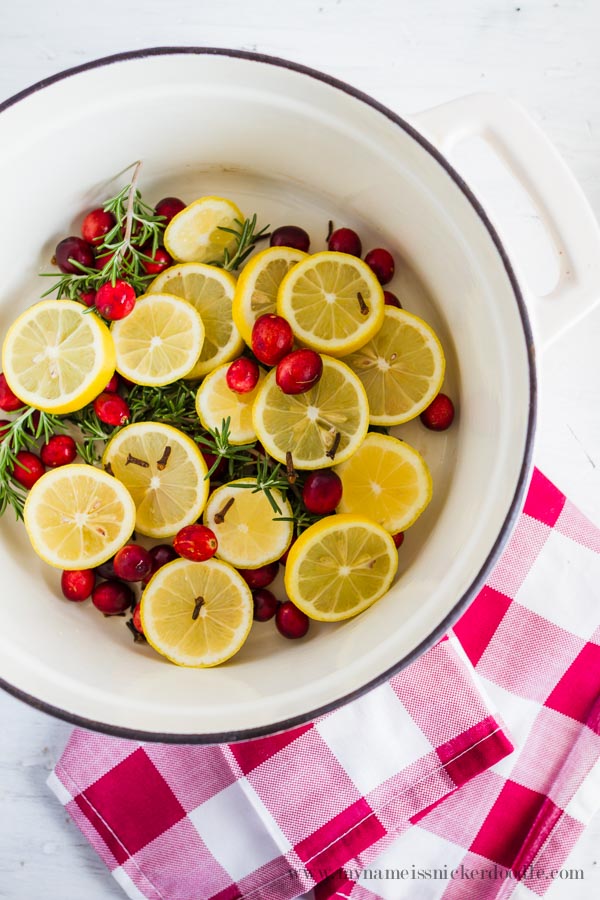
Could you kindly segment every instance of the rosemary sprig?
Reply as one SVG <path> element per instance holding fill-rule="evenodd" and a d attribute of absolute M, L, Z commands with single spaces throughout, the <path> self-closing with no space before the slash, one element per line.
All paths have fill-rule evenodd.
<path fill-rule="evenodd" d="M 195 402 L 197 389 L 185 380 L 179 380 L 169 385 L 157 387 L 135 385 L 130 389 L 127 400 L 131 413 L 130 422 L 149 421 L 156 421 L 175 426 L 185 433 L 192 437 L 196 437 L 202 431 L 196 410 Z"/>
<path fill-rule="evenodd" d="M 259 456 L 256 462 L 255 479 L 255 483 L 238 483 L 234 485 L 236 488 L 245 489 L 249 489 L 254 493 L 263 491 L 271 506 L 273 512 L 281 514 L 281 510 L 272 492 L 275 488 L 285 494 L 289 490 L 290 485 L 284 473 L 280 473 L 282 468 L 280 463 L 274 463 L 266 456 Z"/>
<path fill-rule="evenodd" d="M 235 238 L 237 244 L 232 252 L 225 248 L 223 260 L 213 260 L 208 264 L 222 268 L 228 271 L 234 271 L 242 264 L 254 249 L 258 242 L 268 237 L 268 225 L 257 231 L 257 215 L 255 214 L 250 218 L 246 218 L 243 222 L 235 218 L 236 229 L 219 226 L 219 230 L 232 234 Z"/>
<path fill-rule="evenodd" d="M 116 195 L 104 203 L 103 208 L 115 217 L 115 224 L 95 249 L 97 258 L 110 257 L 100 270 L 83 266 L 75 260 L 71 260 L 81 274 L 63 274 L 42 296 L 48 296 L 56 291 L 59 299 L 65 297 L 76 299 L 84 292 L 96 291 L 103 284 L 109 281 L 114 284 L 118 278 L 129 282 L 138 294 L 143 293 L 154 276 L 146 274 L 143 263 L 151 260 L 151 256 L 143 251 L 142 247 L 150 245 L 152 254 L 157 250 L 165 225 L 165 217 L 156 215 L 155 211 L 143 201 L 137 185 L 141 165 L 139 161 L 134 164 L 134 170 L 131 181 Z M 57 278 L 56 273 L 42 273 L 43 277 Z"/>
<path fill-rule="evenodd" d="M 56 431 L 64 431 L 64 423 L 56 416 L 38 411 L 31 407 L 24 407 L 10 423 L 2 428 L 0 436 L 0 517 L 10 505 L 17 519 L 22 518 L 24 503 L 27 495 L 25 490 L 11 475 L 19 451 L 33 449 L 39 440 L 47 441 Z M 39 418 L 36 422 L 36 413 Z"/>
<path fill-rule="evenodd" d="M 254 445 L 234 445 L 230 443 L 230 430 L 231 418 L 223 419 L 220 428 L 209 429 L 207 435 L 202 436 L 199 442 L 202 450 L 205 450 L 215 456 L 215 461 L 209 469 L 205 478 L 209 479 L 218 467 L 222 459 L 227 459 L 229 463 L 229 475 L 230 479 L 235 477 L 235 468 L 240 466 L 245 467 L 252 463 L 254 459 L 253 452 Z"/>
<path fill-rule="evenodd" d="M 66 420 L 72 422 L 79 430 L 82 439 L 76 442 L 79 454 L 85 462 L 95 466 L 102 456 L 105 443 L 109 440 L 119 431 L 122 426 L 110 427 L 101 422 L 91 404 L 82 409 L 67 416 Z"/>

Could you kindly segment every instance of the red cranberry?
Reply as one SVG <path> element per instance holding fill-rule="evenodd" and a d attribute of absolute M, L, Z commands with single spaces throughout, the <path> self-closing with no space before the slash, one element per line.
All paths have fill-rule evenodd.
<path fill-rule="evenodd" d="M 79 294 L 79 299 L 86 307 L 91 308 L 95 306 L 96 292 L 94 291 L 87 291 Z"/>
<path fill-rule="evenodd" d="M 0 444 L 4 438 L 6 433 L 10 427 L 12 423 L 8 420 L 0 420 Z"/>
<path fill-rule="evenodd" d="M 97 244 L 101 243 L 104 236 L 113 228 L 116 223 L 114 215 L 101 208 L 97 208 L 88 213 L 84 219 L 82 225 L 82 235 L 84 240 L 92 244 Z"/>
<path fill-rule="evenodd" d="M 114 556 L 112 558 L 96 567 L 94 571 L 100 577 L 104 579 L 115 579 L 116 577 L 114 566 Z"/>
<path fill-rule="evenodd" d="M 304 252 L 308 252 L 310 244 L 310 238 L 307 232 L 298 226 L 290 225 L 279 227 L 272 232 L 270 238 L 270 246 L 282 246 L 292 248 Z"/>
<path fill-rule="evenodd" d="M 264 588 L 271 584 L 277 575 L 279 567 L 277 562 L 273 562 L 262 566 L 256 569 L 239 569 L 239 572 L 252 590 Z"/>
<path fill-rule="evenodd" d="M 141 619 L 141 604 L 142 603 L 138 602 L 133 610 L 132 619 L 134 627 L 139 634 L 144 634 Z"/>
<path fill-rule="evenodd" d="M 82 274 L 81 268 L 73 263 L 77 263 L 87 268 L 92 268 L 95 264 L 95 257 L 93 248 L 89 243 L 78 237 L 74 236 L 70 236 L 62 240 L 57 246 L 55 252 L 56 263 L 62 272 L 68 274 Z"/>
<path fill-rule="evenodd" d="M 393 540 L 396 547 L 397 548 L 401 548 L 399 547 L 403 544 L 404 538 L 404 534 L 403 532 L 399 532 L 392 535 Z"/>
<path fill-rule="evenodd" d="M 381 284 L 385 286 L 393 277 L 395 269 L 395 265 L 394 260 L 390 252 L 382 248 L 377 248 L 367 253 L 364 260 L 374 273 Z"/>
<path fill-rule="evenodd" d="M 147 246 L 142 248 L 143 253 L 151 258 L 152 262 L 146 260 L 142 260 L 142 265 L 147 274 L 157 274 L 161 272 L 172 264 L 173 260 L 169 253 L 164 248 L 158 247 L 153 253 L 152 246 Z"/>
<path fill-rule="evenodd" d="M 127 544 L 116 553 L 113 561 L 114 569 L 117 578 L 127 582 L 139 582 L 145 579 L 151 574 L 153 565 L 152 558 L 148 550 L 136 544 Z"/>
<path fill-rule="evenodd" d="M 117 393 L 120 384 L 120 380 L 119 375 L 115 372 L 106 386 L 104 390 L 106 392 L 113 393 Z"/>
<path fill-rule="evenodd" d="M 252 349 L 258 360 L 268 366 L 274 366 L 292 350 L 294 338 L 291 327 L 286 319 L 274 314 L 264 314 L 257 319 L 252 330 Z"/>
<path fill-rule="evenodd" d="M 16 453 L 16 461 L 13 466 L 12 475 L 15 480 L 29 490 L 45 472 L 45 468 L 40 458 L 36 455 L 28 451 L 23 450 Z"/>
<path fill-rule="evenodd" d="M 0 409 L 7 412 L 12 412 L 23 407 L 24 405 L 23 401 L 17 397 L 7 383 L 4 373 L 0 373 Z"/>
<path fill-rule="evenodd" d="M 277 608 L 275 620 L 277 629 L 285 637 L 291 639 L 301 638 L 307 633 L 309 626 L 309 620 L 308 616 L 294 605 L 291 601 L 286 601 Z"/>
<path fill-rule="evenodd" d="M 136 297 L 133 287 L 127 281 L 117 280 L 114 285 L 110 282 L 105 283 L 99 288 L 96 294 L 96 307 L 102 316 L 110 321 L 122 319 L 131 313 L 135 305 Z"/>
<path fill-rule="evenodd" d="M 218 546 L 218 541 L 213 531 L 209 528 L 203 525 L 197 524 L 192 524 L 181 529 L 174 538 L 173 546 L 177 553 L 186 559 L 196 561 L 204 561 L 213 557 L 217 550 Z"/>
<path fill-rule="evenodd" d="M 384 301 L 385 305 L 387 305 L 398 308 L 402 308 L 401 304 L 397 296 L 393 293 L 388 291 L 384 291 Z"/>
<path fill-rule="evenodd" d="M 77 449 L 75 441 L 68 435 L 58 434 L 50 437 L 47 443 L 43 444 L 40 450 L 41 459 L 46 466 L 53 468 L 72 463 L 77 454 Z"/>
<path fill-rule="evenodd" d="M 61 578 L 61 586 L 62 592 L 66 599 L 76 602 L 81 602 L 87 599 L 91 595 L 95 585 L 96 577 L 94 570 L 87 569 L 81 570 L 63 571 Z"/>
<path fill-rule="evenodd" d="M 164 224 L 170 222 L 173 217 L 184 209 L 186 205 L 183 201 L 178 198 L 172 197 L 168 197 L 160 200 L 155 206 L 156 215 L 165 217 L 166 221 Z"/>
<path fill-rule="evenodd" d="M 205 450 L 200 447 L 203 457 L 209 471 L 210 471 L 217 460 L 219 461 L 215 468 L 211 473 L 211 479 L 217 480 L 226 475 L 228 466 L 226 458 L 217 455 Z"/>
<path fill-rule="evenodd" d="M 340 252 L 360 257 L 362 253 L 362 244 L 358 235 L 354 230 L 347 228 L 340 228 L 333 231 L 328 241 L 328 250 L 333 251 Z"/>
<path fill-rule="evenodd" d="M 436 431 L 443 431 L 450 427 L 453 421 L 455 413 L 454 406 L 450 398 L 443 393 L 439 393 L 428 407 L 422 412 L 420 417 L 421 421 L 428 429 Z"/>
<path fill-rule="evenodd" d="M 322 515 L 333 513 L 341 500 L 343 488 L 341 479 L 331 468 L 312 472 L 308 475 L 304 484 L 302 495 L 303 502 L 307 510 L 313 514 Z"/>
<path fill-rule="evenodd" d="M 160 544 L 151 548 L 149 552 L 152 559 L 152 569 L 149 576 L 144 580 L 144 584 L 148 582 L 154 573 L 168 563 L 178 558 L 178 554 L 172 546 L 167 544 Z"/>
<path fill-rule="evenodd" d="M 245 357 L 241 357 L 232 362 L 229 366 L 226 375 L 227 386 L 233 391 L 240 394 L 244 394 L 253 390 L 256 386 L 259 380 L 260 372 L 258 365 L 255 361 Z"/>
<path fill-rule="evenodd" d="M 297 539 L 297 535 L 294 535 L 290 544 L 286 551 L 282 555 L 279 560 L 279 564 L 285 566 L 287 563 L 289 554 L 291 550 L 293 545 Z"/>
<path fill-rule="evenodd" d="M 112 260 L 115 255 L 115 251 L 109 251 L 101 255 L 96 257 L 95 264 L 95 269 L 101 270 Z"/>
<path fill-rule="evenodd" d="M 133 592 L 129 586 L 117 580 L 108 580 L 97 585 L 92 592 L 92 602 L 97 609 L 105 615 L 116 615 L 130 609 L 134 601 L 134 596 Z"/>
<path fill-rule="evenodd" d="M 262 622 L 271 619 L 276 613 L 279 602 L 272 592 L 263 588 L 253 591 L 254 613 L 254 620 Z"/>
<path fill-rule="evenodd" d="M 107 425 L 116 426 L 125 424 L 128 420 L 131 414 L 128 404 L 120 395 L 104 391 L 94 401 L 93 406 L 98 419 Z"/>
<path fill-rule="evenodd" d="M 281 390 L 287 394 L 298 394 L 307 392 L 318 382 L 322 375 L 323 365 L 321 356 L 312 349 L 299 349 L 288 354 L 278 363 L 276 371 L 276 381 Z"/>

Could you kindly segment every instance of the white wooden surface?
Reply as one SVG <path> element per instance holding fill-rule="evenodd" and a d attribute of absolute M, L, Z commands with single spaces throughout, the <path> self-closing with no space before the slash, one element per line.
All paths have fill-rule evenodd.
<path fill-rule="evenodd" d="M 168 0 L 106 0 L 98 5 L 75 0 L 23 0 L 9 4 L 0 3 L 0 100 L 45 76 L 93 58 L 123 50 L 160 45 L 232 46 L 288 57 L 341 77 L 405 115 L 475 90 L 493 90 L 520 100 L 546 130 L 578 177 L 595 210 L 600 216 L 600 4 L 595 0 L 287 0 Z M 46 778 L 68 737 L 71 728 L 0 693 L 0 897 L 15 900 L 102 900 L 124 896 L 45 786 Z M 600 307 L 545 355 L 540 370 L 543 393 L 536 458 L 538 464 L 595 521 L 600 525 L 600 353 Z M 596 817 L 567 863 L 585 869 L 585 882 L 556 886 L 553 897 L 586 900 L 600 892 L 600 818 Z M 521 254 L 530 254 L 526 237 L 531 213 L 516 207 L 502 211 L 519 240 Z M 79 153 L 93 136 L 85 135 Z"/>

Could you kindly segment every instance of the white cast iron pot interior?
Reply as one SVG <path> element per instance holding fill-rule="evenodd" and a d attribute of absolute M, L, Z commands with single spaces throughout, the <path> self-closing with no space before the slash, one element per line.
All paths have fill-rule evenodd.
<path fill-rule="evenodd" d="M 163 739 L 210 740 L 269 732 L 335 705 L 394 671 L 425 643 L 432 642 L 475 589 L 506 534 L 527 469 L 533 409 L 531 356 L 526 321 L 506 264 L 480 209 L 427 145 L 363 99 L 302 71 L 251 58 L 175 53 L 119 60 L 61 79 L 7 107 L 0 116 L 0 172 L 5 230 L 0 247 L 0 332 L 48 286 L 37 274 L 48 269 L 55 244 L 64 236 L 78 233 L 82 214 L 127 182 L 112 177 L 142 158 L 141 190 L 150 202 L 171 194 L 188 201 L 212 192 L 232 198 L 247 215 L 257 211 L 261 223 L 302 225 L 312 235 L 312 250 L 324 249 L 328 220 L 358 229 L 365 249 L 383 245 L 395 253 L 399 274 L 389 288 L 400 295 L 404 307 L 426 319 L 439 334 L 447 356 L 446 390 L 456 402 L 459 416 L 448 433 L 431 433 L 416 421 L 395 431 L 423 453 L 432 471 L 435 492 L 429 509 L 408 533 L 400 554 L 399 578 L 389 594 L 361 616 L 336 627 L 313 623 L 308 638 L 293 643 L 280 637 L 272 623 L 256 624 L 244 649 L 223 667 L 207 670 L 178 668 L 132 640 L 122 618 L 105 619 L 88 603 L 80 607 L 61 598 L 58 573 L 37 559 L 22 528 L 8 513 L 0 522 L 0 558 L 3 584 L 0 611 L 0 676 L 8 688 L 63 715 L 101 728 Z"/>

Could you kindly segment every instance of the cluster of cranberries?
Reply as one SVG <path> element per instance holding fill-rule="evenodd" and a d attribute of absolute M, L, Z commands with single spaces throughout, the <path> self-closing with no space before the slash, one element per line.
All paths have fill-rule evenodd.
<path fill-rule="evenodd" d="M 82 223 L 81 236 L 69 236 L 60 241 L 56 248 L 54 258 L 59 269 L 66 274 L 82 275 L 82 268 L 101 270 L 110 262 L 114 254 L 109 252 L 100 253 L 100 247 L 106 235 L 116 227 L 115 215 L 101 207 L 88 212 Z M 110 321 L 122 319 L 131 313 L 135 305 L 136 295 L 132 285 L 124 280 L 118 280 L 113 284 L 110 280 L 101 285 L 97 291 L 84 292 L 80 293 L 80 299 L 87 307 L 95 307 L 104 318 Z M 173 260 L 164 247 L 160 246 L 155 250 L 149 245 L 143 245 L 139 249 L 149 259 L 142 259 L 142 265 L 147 275 L 155 275 L 172 264 Z M 155 208 L 156 214 L 163 217 L 165 226 L 179 212 L 185 208 L 185 204 L 179 198 L 169 197 L 159 201 Z"/>

